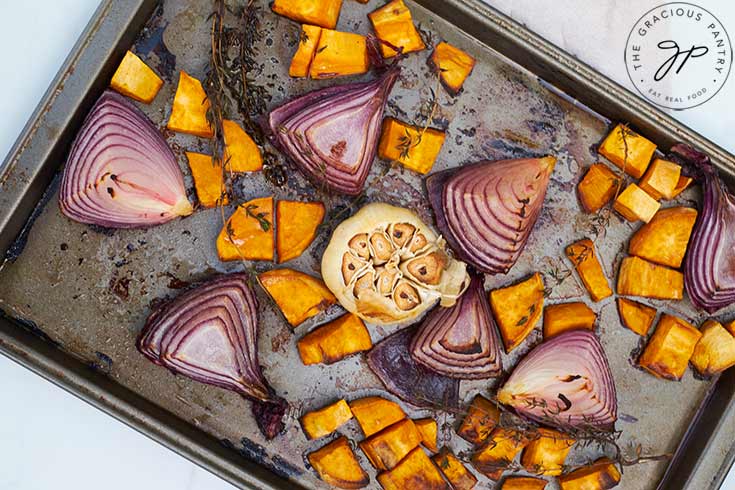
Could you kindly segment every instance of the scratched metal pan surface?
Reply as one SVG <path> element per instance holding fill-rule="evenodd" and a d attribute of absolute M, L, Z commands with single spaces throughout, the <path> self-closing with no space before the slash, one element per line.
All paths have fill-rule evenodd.
<path fill-rule="evenodd" d="M 291 402 L 286 432 L 269 443 L 262 438 L 249 414 L 248 402 L 237 395 L 175 376 L 143 359 L 133 344 L 153 304 L 215 273 L 242 270 L 243 264 L 219 262 L 213 242 L 222 225 L 218 210 L 199 210 L 193 216 L 151 229 L 106 231 L 71 222 L 60 214 L 57 204 L 57 173 L 84 114 L 103 90 L 126 48 L 142 54 L 167 82 L 153 104 L 141 107 L 160 128 L 168 118 L 179 69 L 203 79 L 207 60 L 209 1 L 153 1 L 104 2 L 6 163 L 2 177 L 1 244 L 9 256 L 0 270 L 0 307 L 8 317 L 0 320 L 0 348 L 5 354 L 242 488 L 326 488 L 310 469 L 303 455 L 330 440 L 306 441 L 296 417 L 339 398 L 353 399 L 369 394 L 387 395 L 360 355 L 330 366 L 302 367 L 294 343 L 312 327 L 340 314 L 338 306 L 293 332 L 261 291 L 259 353 L 266 376 L 279 394 Z M 434 42 L 445 40 L 469 52 L 479 61 L 462 94 L 452 99 L 437 85 L 426 64 L 427 52 L 411 55 L 403 64 L 403 75 L 390 97 L 388 114 L 404 119 L 420 119 L 433 89 L 441 103 L 432 123 L 449 133 L 435 171 L 479 160 L 554 154 L 559 159 L 539 222 L 521 259 L 507 276 L 487 277 L 489 290 L 541 270 L 553 290 L 547 302 L 586 301 L 600 316 L 598 329 L 617 383 L 623 446 L 639 443 L 647 453 L 674 453 L 681 464 L 653 463 L 626 468 L 622 485 L 627 490 L 717 488 L 733 459 L 733 376 L 729 373 L 716 382 L 696 379 L 689 371 L 681 382 L 660 381 L 634 367 L 631 362 L 641 345 L 639 337 L 620 326 L 613 299 L 593 305 L 575 275 L 556 285 L 552 276 L 571 267 L 562 256 L 564 247 L 577 238 L 594 238 L 608 277 L 614 278 L 628 239 L 636 227 L 614 216 L 605 227 L 580 211 L 574 188 L 585 167 L 597 160 L 596 147 L 608 129 L 610 119 L 626 120 L 663 147 L 682 139 L 708 151 L 723 171 L 732 175 L 733 157 L 478 1 L 410 1 L 415 19 Z M 259 45 L 262 71 L 255 80 L 272 94 L 271 108 L 287 98 L 335 82 L 292 80 L 287 75 L 288 63 L 298 39 L 298 25 L 263 10 L 264 37 Z M 380 179 L 381 163 L 375 163 L 365 201 L 381 200 L 418 210 L 424 220 L 433 222 L 418 175 L 394 169 Z M 346 201 L 320 194 L 290 167 L 288 189 L 274 189 L 257 174 L 239 179 L 236 190 L 241 199 L 274 194 L 277 198 L 322 199 L 335 208 Z M 367 13 L 383 2 L 372 0 L 366 5 L 346 1 L 338 29 L 368 33 Z M 466 454 L 469 446 L 453 434 L 454 415 L 412 409 L 403 403 L 411 416 L 435 416 L 441 425 L 440 438 L 457 453 Z M 163 131 L 188 177 L 183 151 L 208 151 L 207 141 Z M 319 259 L 330 235 L 325 231 L 291 267 L 318 275 Z M 704 318 L 687 302 L 649 302 L 660 309 L 700 323 Z M 462 382 L 461 397 L 467 403 L 475 393 L 491 391 L 497 382 Z M 540 340 L 538 329 L 505 360 L 508 367 Z M 573 449 L 571 464 L 602 455 L 593 447 Z M 374 343 L 396 330 L 369 326 Z M 340 431 L 355 440 L 361 439 L 353 421 Z M 701 197 L 692 189 L 677 200 L 690 205 Z M 492 482 L 481 477 L 483 488 L 492 488 Z M 379 488 L 371 471 L 371 488 Z M 371 465 L 358 453 L 365 469 Z M 273 265 L 255 264 L 261 271 Z"/>

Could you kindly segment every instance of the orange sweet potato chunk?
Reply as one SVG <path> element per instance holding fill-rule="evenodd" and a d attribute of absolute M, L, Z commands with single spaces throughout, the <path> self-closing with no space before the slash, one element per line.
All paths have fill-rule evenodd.
<path fill-rule="evenodd" d="M 661 159 L 654 159 L 639 184 L 641 188 L 656 200 L 664 199 L 672 199 L 681 175 L 681 167 L 675 163 Z"/>
<path fill-rule="evenodd" d="M 321 27 L 304 24 L 301 31 L 300 38 L 297 50 L 292 59 L 289 70 L 289 76 L 296 78 L 308 77 L 309 73 L 310 67 L 316 52 L 321 34 L 322 29 Z"/>
<path fill-rule="evenodd" d="M 523 452 L 521 460 L 522 465 L 530 472 L 534 474 L 549 476 L 557 476 L 561 474 L 565 460 L 568 454 L 575 442 L 573 438 L 556 430 L 544 428 L 539 428 L 537 436 L 527 445 Z"/>
<path fill-rule="evenodd" d="M 273 197 L 267 197 L 254 199 L 238 206 L 235 212 L 230 217 L 218 236 L 216 244 L 219 258 L 223 261 L 244 260 L 261 260 L 272 261 L 274 256 L 273 203 Z"/>
<path fill-rule="evenodd" d="M 474 445 L 478 445 L 484 442 L 499 422 L 500 418 L 500 411 L 496 405 L 486 398 L 480 395 L 476 395 L 469 407 L 467 413 L 460 426 L 457 432 L 461 437 Z"/>
<path fill-rule="evenodd" d="M 612 295 L 612 290 L 611 290 L 601 265 L 596 255 L 594 244 L 590 239 L 584 239 L 571 244 L 566 249 L 566 255 L 573 264 L 583 283 L 593 301 L 597 302 Z"/>
<path fill-rule="evenodd" d="M 695 224 L 698 212 L 695 208 L 681 207 L 673 207 L 658 211 L 651 221 L 641 227 L 631 238 L 629 246 L 629 253 L 650 261 L 673 268 L 679 268 L 684 258 L 692 231 Z"/>
<path fill-rule="evenodd" d="M 388 470 L 392 469 L 407 455 L 415 448 L 421 444 L 421 436 L 417 428 L 411 419 L 405 419 L 388 427 L 359 443 L 359 445 L 373 466 L 379 470 Z"/>
<path fill-rule="evenodd" d="M 681 272 L 647 261 L 638 257 L 627 257 L 621 262 L 617 285 L 617 293 L 620 295 L 645 297 L 659 299 L 670 299 L 679 300 L 683 298 L 684 278 Z"/>
<path fill-rule="evenodd" d="M 310 76 L 314 79 L 325 79 L 366 73 L 369 69 L 370 63 L 368 55 L 366 37 L 360 34 L 323 29 L 318 44 L 310 69 Z"/>
<path fill-rule="evenodd" d="M 613 205 L 614 209 L 627 220 L 631 222 L 639 221 L 649 222 L 660 208 L 661 204 L 635 184 L 630 184 L 616 199 Z"/>
<path fill-rule="evenodd" d="M 353 416 L 349 406 L 345 400 L 341 400 L 317 410 L 306 413 L 301 417 L 300 422 L 305 433 L 308 439 L 317 439 L 333 433 L 341 426 L 350 420 Z"/>
<path fill-rule="evenodd" d="M 595 213 L 604 207 L 614 196 L 621 182 L 621 178 L 606 165 L 601 163 L 591 165 L 584 177 L 579 183 L 577 188 L 580 201 L 583 207 L 587 213 Z"/>
<path fill-rule="evenodd" d="M 662 379 L 679 380 L 684 374 L 694 351 L 696 345 L 702 335 L 700 331 L 684 320 L 672 315 L 664 314 L 659 321 L 656 330 L 646 346 L 638 362 L 640 366 L 652 374 Z"/>
<path fill-rule="evenodd" d="M 512 476 L 505 479 L 500 490 L 541 490 L 545 489 L 548 482 L 545 480 L 539 478 L 520 476 Z"/>
<path fill-rule="evenodd" d="M 202 207 L 211 208 L 219 205 L 221 200 L 223 205 L 227 205 L 229 201 L 223 185 L 223 176 L 221 164 L 215 162 L 211 156 L 198 153 L 186 152 L 188 162 L 192 175 L 198 199 Z"/>
<path fill-rule="evenodd" d="M 404 54 L 425 49 L 425 45 L 420 34 L 414 25 L 410 11 L 402 0 L 393 0 L 382 7 L 368 14 L 376 35 L 380 40 L 388 43 L 397 48 L 402 48 Z M 381 42 L 380 46 L 382 54 L 385 58 L 394 57 L 398 51 Z"/>
<path fill-rule="evenodd" d="M 465 52 L 445 42 L 440 42 L 435 48 L 430 59 L 431 64 L 439 73 L 442 83 L 449 93 L 454 95 L 458 94 L 462 87 L 465 80 L 471 73 L 475 64 L 475 59 Z"/>
<path fill-rule="evenodd" d="M 362 320 L 355 315 L 348 313 L 310 332 L 296 343 L 303 364 L 308 365 L 321 363 L 332 364 L 358 352 L 369 350 L 372 346 L 370 335 Z"/>
<path fill-rule="evenodd" d="M 430 418 L 424 418 L 422 419 L 414 420 L 414 423 L 421 436 L 421 444 L 430 451 L 434 453 L 438 452 L 437 441 L 438 428 L 436 420 Z"/>
<path fill-rule="evenodd" d="M 477 484 L 477 479 L 471 471 L 447 448 L 443 448 L 441 452 L 433 457 L 432 459 L 451 486 L 453 490 L 472 490 Z"/>
<path fill-rule="evenodd" d="M 543 328 L 544 338 L 547 339 L 568 330 L 579 329 L 586 329 L 593 330 L 597 317 L 595 312 L 585 304 L 581 302 L 571 302 L 546 306 L 544 309 Z"/>
<path fill-rule="evenodd" d="M 320 449 L 309 454 L 308 459 L 323 481 L 338 488 L 349 489 L 358 489 L 367 486 L 370 480 L 368 475 L 360 465 L 346 437 L 343 436 Z"/>
<path fill-rule="evenodd" d="M 406 418 L 406 415 L 402 408 L 395 402 L 376 396 L 370 396 L 351 401 L 350 405 L 352 412 L 366 437 L 369 437 L 394 424 Z"/>
<path fill-rule="evenodd" d="M 620 318 L 623 325 L 640 336 L 646 336 L 653 324 L 656 314 L 656 309 L 645 305 L 635 301 L 623 298 L 617 298 L 617 305 Z"/>
<path fill-rule="evenodd" d="M 701 375 L 710 376 L 720 373 L 729 368 L 735 365 L 735 339 L 731 333 L 717 321 L 709 320 L 704 323 L 700 330 L 702 334 L 695 348 L 691 359 L 691 363 Z"/>
<path fill-rule="evenodd" d="M 274 0 L 271 7 L 275 13 L 304 24 L 309 24 L 331 29 L 335 28 L 337 23 L 342 5 L 342 0 Z"/>
<path fill-rule="evenodd" d="M 681 175 L 673 193 L 672 199 L 675 198 L 689 187 L 693 183 L 694 179 L 690 177 L 685 176 Z"/>
<path fill-rule="evenodd" d="M 735 336 L 735 320 L 733 320 L 725 324 L 725 327 L 728 332 L 732 335 Z"/>
<path fill-rule="evenodd" d="M 384 490 L 452 490 L 443 478 L 440 472 L 420 447 L 417 447 L 410 452 L 396 467 L 389 471 L 384 472 L 378 475 L 377 479 Z"/>
<path fill-rule="evenodd" d="M 163 84 L 163 80 L 144 62 L 136 55 L 130 51 L 127 51 L 121 63 L 114 74 L 110 84 L 111 88 L 120 93 L 135 100 L 148 104 L 153 101 Z"/>
<path fill-rule="evenodd" d="M 188 75 L 185 71 L 181 71 L 179 81 L 173 103 L 170 117 L 167 124 L 167 128 L 173 131 L 190 134 L 210 139 L 213 135 L 213 130 L 207 118 L 207 113 L 210 107 L 210 103 L 200 81 Z"/>
<path fill-rule="evenodd" d="M 310 246 L 316 236 L 318 228 L 324 219 L 325 207 L 323 203 L 317 202 L 278 201 L 276 217 L 277 223 L 277 244 L 278 262 L 282 263 L 298 257 Z"/>
<path fill-rule="evenodd" d="M 259 274 L 258 280 L 261 285 L 277 305 L 290 325 L 295 328 L 306 320 L 327 309 L 336 302 L 336 298 L 321 280 L 293 269 L 283 268 L 267 271 Z"/>
<path fill-rule="evenodd" d="M 475 468 L 489 478 L 497 481 L 522 449 L 530 442 L 528 435 L 512 429 L 496 428 L 491 434 L 483 447 L 472 455 L 471 462 Z"/>
<path fill-rule="evenodd" d="M 636 178 L 641 178 L 644 174 L 656 149 L 656 145 L 650 141 L 636 133 L 623 124 L 618 124 L 602 143 L 599 149 L 599 153 L 630 175 Z"/>
<path fill-rule="evenodd" d="M 579 469 L 560 477 L 559 482 L 561 490 L 610 490 L 619 484 L 621 478 L 621 474 L 613 462 L 607 458 L 602 458 L 595 461 L 592 465 Z"/>
<path fill-rule="evenodd" d="M 390 117 L 383 120 L 382 131 L 378 151 L 379 157 L 386 160 L 399 162 L 405 167 L 418 173 L 425 174 L 431 170 L 437 158 L 445 140 L 445 132 L 430 128 L 418 128 Z"/>
<path fill-rule="evenodd" d="M 535 273 L 530 278 L 518 283 L 507 287 L 494 290 L 490 292 L 490 302 L 493 313 L 503 339 L 506 352 L 510 352 L 524 340 L 534 328 L 542 314 L 544 299 L 544 284 L 540 273 Z"/>
<path fill-rule="evenodd" d="M 262 169 L 263 165 L 263 158 L 260 150 L 253 140 L 242 128 L 237 122 L 229 120 L 223 120 L 223 134 L 225 145 L 225 157 L 227 164 L 227 170 L 234 172 L 254 172 Z"/>

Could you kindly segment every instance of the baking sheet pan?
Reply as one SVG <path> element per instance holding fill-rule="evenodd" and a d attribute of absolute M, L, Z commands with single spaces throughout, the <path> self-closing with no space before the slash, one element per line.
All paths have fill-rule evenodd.
<path fill-rule="evenodd" d="M 4 321 L 0 341 L 2 351 L 242 487 L 293 488 L 296 481 L 306 488 L 325 488 L 308 469 L 302 453 L 320 447 L 325 441 L 307 443 L 295 419 L 302 411 L 319 407 L 339 397 L 355 398 L 383 390 L 360 356 L 326 367 L 292 368 L 301 365 L 294 344 L 312 326 L 340 313 L 336 307 L 323 317 L 292 332 L 264 297 L 259 350 L 266 375 L 280 394 L 293 403 L 286 433 L 270 443 L 262 439 L 250 417 L 247 403 L 235 395 L 179 377 L 149 363 L 135 351 L 133 341 L 154 301 L 176 294 L 178 288 L 219 271 L 239 270 L 240 264 L 221 264 L 212 245 L 222 223 L 216 210 L 200 211 L 192 217 L 149 230 L 103 232 L 66 220 L 58 211 L 53 177 L 84 114 L 104 88 L 125 49 L 134 46 L 168 81 L 146 113 L 162 127 L 167 119 L 179 68 L 202 79 L 207 58 L 209 1 L 165 1 L 157 8 L 155 2 L 111 2 L 103 4 L 5 166 L 2 181 L 1 245 L 12 253 L 0 272 L 0 305 L 8 316 L 24 321 L 25 329 L 47 337 L 44 343 Z M 726 173 L 735 168 L 732 157 L 480 3 L 425 1 L 409 5 L 422 29 L 473 54 L 479 62 L 462 95 L 454 100 L 437 90 L 421 53 L 406 60 L 403 78 L 392 94 L 388 113 L 404 119 L 416 118 L 434 88 L 442 104 L 433 125 L 448 126 L 448 137 L 435 171 L 483 158 L 495 159 L 552 153 L 559 157 L 543 215 L 523 257 L 508 276 L 488 278 L 490 289 L 538 270 L 548 273 L 569 266 L 561 256 L 565 244 L 593 233 L 594 221 L 579 213 L 574 187 L 585 166 L 596 160 L 595 146 L 607 130 L 607 121 L 583 109 L 581 102 L 610 118 L 629 121 L 664 148 L 676 140 L 689 141 L 711 153 Z M 601 315 L 600 332 L 617 381 L 624 446 L 632 436 L 649 452 L 674 452 L 705 398 L 712 392 L 682 454 L 688 464 L 673 466 L 666 488 L 705 488 L 718 485 L 731 460 L 733 377 L 728 374 L 713 388 L 688 373 L 681 383 L 662 382 L 631 367 L 630 357 L 639 344 L 636 336 L 619 325 L 613 301 L 594 307 Z M 273 104 L 326 82 L 292 81 L 284 74 L 299 32 L 296 24 L 265 11 L 262 49 L 263 71 L 257 79 L 271 91 Z M 367 200 L 384 200 L 422 210 L 423 218 L 430 222 L 417 176 L 396 169 L 370 187 Z M 238 190 L 244 198 L 266 195 L 304 199 L 320 198 L 304 180 L 291 169 L 289 190 L 273 190 L 256 175 L 240 180 Z M 608 276 L 613 277 L 631 226 L 613 217 L 598 245 Z M 623 489 L 654 489 L 666 470 L 666 462 L 626 468 Z M 368 33 L 367 13 L 382 2 L 372 1 L 366 7 L 347 2 L 338 28 Z M 328 237 L 320 237 L 302 258 L 288 265 L 307 272 L 318 272 L 318 259 Z M 553 290 L 549 302 L 588 298 L 574 276 Z M 184 150 L 207 151 L 207 143 L 189 136 L 165 134 L 179 156 Z M 656 303 L 661 309 L 701 320 L 688 304 Z M 465 400 L 494 383 L 464 382 L 461 394 Z M 11 248 L 20 227 L 40 200 L 33 222 Z M 531 338 L 505 362 L 509 364 L 539 339 Z M 374 342 L 395 329 L 371 328 Z M 468 447 L 455 436 L 448 444 L 460 453 Z M 281 477 L 275 478 L 248 460 L 264 465 Z M 358 440 L 356 427 L 348 426 L 345 433 Z M 439 414 L 439 423 L 452 423 L 453 417 Z M 695 190 L 680 199 L 697 199 Z M 573 98 L 559 97 L 559 88 Z M 574 457 L 592 456 L 580 450 Z"/>

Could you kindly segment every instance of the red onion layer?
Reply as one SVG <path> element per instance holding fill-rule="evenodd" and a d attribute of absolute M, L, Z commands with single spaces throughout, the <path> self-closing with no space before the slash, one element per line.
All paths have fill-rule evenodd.
<path fill-rule="evenodd" d="M 182 174 L 175 156 L 159 132 L 146 116 L 124 97 L 108 89 L 99 99 L 86 118 L 72 145 L 63 175 L 59 198 L 61 212 L 75 221 L 112 228 L 134 228 L 158 225 L 178 217 L 191 214 L 193 209 L 187 198 Z"/>

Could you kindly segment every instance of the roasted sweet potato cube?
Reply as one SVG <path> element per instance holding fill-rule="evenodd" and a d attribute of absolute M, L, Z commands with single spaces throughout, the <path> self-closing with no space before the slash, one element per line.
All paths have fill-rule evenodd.
<path fill-rule="evenodd" d="M 402 408 L 395 402 L 376 396 L 369 396 L 349 402 L 352 412 L 366 437 L 373 435 L 401 420 L 405 419 L 406 415 Z"/>
<path fill-rule="evenodd" d="M 591 465 L 574 471 L 559 478 L 559 483 L 562 490 L 609 490 L 617 486 L 621 478 L 621 474 L 613 462 L 607 458 L 602 458 L 597 460 Z"/>
<path fill-rule="evenodd" d="M 338 20 L 342 4 L 342 0 L 274 0 L 271 7 L 275 13 L 304 24 L 309 24 L 331 29 L 335 28 Z"/>
<path fill-rule="evenodd" d="M 522 476 L 511 476 L 504 480 L 500 490 L 541 490 L 545 489 L 548 482 L 545 480 L 538 478 Z"/>
<path fill-rule="evenodd" d="M 694 180 L 693 178 L 681 175 L 673 193 L 672 199 L 675 198 L 684 191 L 691 185 Z"/>
<path fill-rule="evenodd" d="M 596 254 L 594 244 L 590 239 L 584 239 L 571 244 L 566 249 L 566 254 L 574 266 L 590 296 L 593 301 L 597 302 L 612 295 L 612 291 Z"/>
<path fill-rule="evenodd" d="M 405 419 L 388 427 L 359 443 L 360 447 L 368 458 L 372 465 L 379 470 L 389 470 L 393 468 L 410 452 L 421 444 L 421 435 L 414 423 L 411 419 Z"/>
<path fill-rule="evenodd" d="M 614 203 L 613 208 L 628 221 L 633 222 L 641 220 L 648 223 L 660 208 L 661 204 L 635 184 L 630 184 L 623 192 L 619 194 Z"/>
<path fill-rule="evenodd" d="M 420 447 L 417 447 L 410 452 L 396 467 L 391 470 L 379 474 L 377 478 L 384 490 L 452 490 L 443 478 L 440 472 Z"/>
<path fill-rule="evenodd" d="M 386 160 L 397 161 L 409 169 L 425 175 L 431 170 L 445 140 L 445 132 L 430 128 L 418 128 L 390 117 L 383 119 L 382 132 L 378 152 L 379 157 Z"/>
<path fill-rule="evenodd" d="M 640 180 L 638 185 L 654 199 L 659 200 L 663 198 L 668 199 L 672 199 L 681 174 L 681 167 L 675 163 L 661 159 L 654 159 L 642 179 Z"/>
<path fill-rule="evenodd" d="M 638 257 L 627 257 L 621 262 L 617 285 L 617 293 L 620 295 L 645 297 L 659 299 L 670 299 L 679 300 L 683 298 L 684 278 L 681 272 L 647 261 Z"/>
<path fill-rule="evenodd" d="M 476 469 L 492 480 L 499 480 L 502 474 L 514 460 L 517 455 L 530 441 L 528 435 L 516 430 L 500 428 L 496 428 L 490 435 L 483 447 L 472 455 L 471 462 Z"/>
<path fill-rule="evenodd" d="M 421 442 L 423 446 L 432 452 L 436 453 L 438 451 L 437 442 L 437 437 L 438 431 L 437 422 L 431 418 L 424 418 L 413 421 L 421 436 Z"/>
<path fill-rule="evenodd" d="M 393 0 L 382 7 L 368 14 L 376 35 L 380 40 L 388 43 L 396 48 L 401 48 L 404 54 L 425 49 L 425 45 L 420 34 L 414 25 L 410 11 L 402 0 Z M 397 54 L 396 50 L 381 42 L 380 49 L 385 58 L 393 57 Z"/>
<path fill-rule="evenodd" d="M 331 434 L 341 426 L 350 420 L 353 416 L 349 406 L 345 400 L 340 400 L 332 404 L 305 414 L 301 417 L 300 421 L 304 432 L 309 439 L 317 439 L 327 435 Z"/>
<path fill-rule="evenodd" d="M 218 236 L 216 244 L 219 258 L 223 261 L 244 260 L 263 260 L 272 261 L 274 256 L 273 203 L 273 197 L 267 197 L 254 199 L 238 206 L 236 210 L 230 217 Z"/>
<path fill-rule="evenodd" d="M 578 185 L 577 189 L 579 198 L 582 205 L 586 212 L 591 213 L 597 212 L 605 206 L 614 196 L 621 182 L 621 178 L 606 165 L 601 163 L 597 163 L 590 166 L 587 172 Z"/>
<path fill-rule="evenodd" d="M 651 221 L 641 227 L 631 238 L 629 246 L 629 254 L 663 265 L 674 268 L 680 268 L 686 252 L 691 234 L 698 214 L 696 209 L 685 207 L 673 207 L 658 211 Z"/>
<path fill-rule="evenodd" d="M 113 76 L 110 85 L 112 89 L 126 96 L 147 104 L 153 101 L 163 84 L 163 80 L 144 62 L 136 55 L 128 50 Z"/>
<path fill-rule="evenodd" d="M 469 407 L 467 413 L 460 426 L 457 432 L 461 437 L 474 445 L 478 445 L 484 442 L 498 423 L 500 418 L 500 411 L 496 405 L 486 398 L 480 395 L 476 395 Z"/>
<path fill-rule="evenodd" d="M 370 66 L 365 36 L 353 33 L 336 31 L 329 29 L 323 29 L 318 44 L 310 69 L 310 76 L 314 79 L 324 79 L 366 73 Z"/>
<path fill-rule="evenodd" d="M 683 375 L 692 356 L 696 345 L 702 335 L 702 333 L 689 323 L 682 319 L 668 314 L 663 314 L 653 335 L 650 339 L 638 361 L 640 366 L 659 378 L 674 380 L 680 380 Z"/>
<path fill-rule="evenodd" d="M 475 59 L 465 52 L 445 42 L 440 42 L 435 48 L 430 59 L 430 63 L 439 74 L 442 82 L 447 91 L 454 95 L 458 94 L 462 87 L 465 80 L 471 73 L 475 64 Z"/>
<path fill-rule="evenodd" d="M 549 305 L 544 308 L 543 325 L 544 338 L 547 339 L 565 331 L 575 329 L 586 329 L 593 330 L 597 317 L 595 312 L 585 304 L 581 302 L 573 302 Z"/>
<path fill-rule="evenodd" d="M 618 124 L 610 134 L 605 139 L 599 149 L 599 153 L 605 157 L 628 174 L 636 178 L 641 178 L 644 174 L 656 149 L 656 145 L 650 141 L 636 133 L 623 124 Z"/>
<path fill-rule="evenodd" d="M 173 103 L 170 117 L 167 124 L 167 128 L 173 131 L 190 134 L 210 139 L 214 133 L 207 117 L 207 113 L 210 107 L 210 103 L 200 81 L 188 75 L 185 71 L 181 71 L 177 88 Z"/>
<path fill-rule="evenodd" d="M 258 280 L 261 285 L 277 305 L 291 326 L 296 327 L 308 319 L 327 309 L 336 302 L 336 298 L 321 280 L 295 270 L 284 268 L 271 270 L 259 274 Z"/>
<path fill-rule="evenodd" d="M 220 204 L 227 205 L 229 201 L 223 185 L 223 175 L 221 163 L 215 162 L 211 156 L 198 153 L 186 152 L 186 155 L 193 179 L 198 199 L 202 207 L 211 208 Z"/>
<path fill-rule="evenodd" d="M 704 376 L 711 376 L 721 372 L 735 365 L 735 339 L 731 333 L 717 321 L 709 320 L 704 323 L 700 330 L 702 335 L 695 347 L 691 360 L 692 365 Z"/>
<path fill-rule="evenodd" d="M 646 336 L 653 324 L 656 314 L 656 309 L 642 304 L 635 301 L 623 298 L 617 298 L 617 306 L 622 325 L 641 336 Z"/>
<path fill-rule="evenodd" d="M 288 201 L 278 201 L 276 217 L 277 225 L 277 244 L 278 262 L 282 263 L 298 257 L 311 245 L 324 218 L 325 210 L 324 204 L 320 202 L 310 202 Z"/>
<path fill-rule="evenodd" d="M 432 459 L 451 486 L 453 490 L 471 490 L 477 485 L 477 479 L 467 467 L 457 458 L 452 453 L 448 448 L 443 448 L 441 452 L 433 457 Z"/>
<path fill-rule="evenodd" d="M 310 68 L 317 49 L 322 29 L 321 27 L 304 24 L 301 31 L 298 47 L 292 59 L 289 70 L 289 76 L 296 78 L 303 78 L 309 75 Z"/>
<path fill-rule="evenodd" d="M 491 291 L 489 295 L 492 311 L 503 339 L 506 352 L 510 352 L 522 342 L 534 328 L 542 314 L 544 299 L 544 285 L 541 274 L 535 273 L 529 278 L 513 285 Z"/>
<path fill-rule="evenodd" d="M 731 335 L 735 336 L 735 320 L 732 320 L 724 325 L 726 329 Z"/>
<path fill-rule="evenodd" d="M 568 454 L 575 442 L 573 438 L 556 430 L 543 428 L 538 428 L 538 433 L 524 449 L 521 460 L 522 465 L 530 472 L 534 474 L 550 476 L 557 476 L 561 474 L 565 460 Z"/>
<path fill-rule="evenodd" d="M 329 484 L 338 488 L 349 489 L 358 489 L 367 486 L 370 480 L 368 475 L 361 467 L 355 455 L 347 438 L 343 436 L 318 450 L 309 454 L 308 459 L 322 480 Z"/>
<path fill-rule="evenodd" d="M 257 145 L 253 140 L 242 128 L 237 122 L 229 120 L 223 120 L 223 136 L 225 144 L 225 157 L 227 170 L 233 172 L 254 172 L 262 169 L 263 165 L 263 160 L 261 152 Z"/>
<path fill-rule="evenodd" d="M 297 346 L 302 362 L 306 365 L 321 363 L 332 364 L 358 352 L 369 350 L 372 346 L 370 335 L 362 320 L 355 315 L 348 313 L 310 332 L 297 342 Z"/>

